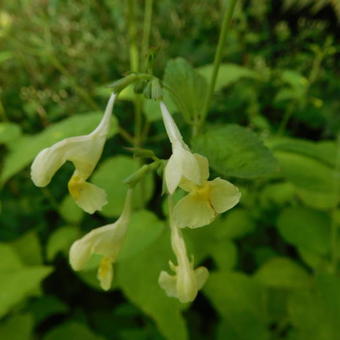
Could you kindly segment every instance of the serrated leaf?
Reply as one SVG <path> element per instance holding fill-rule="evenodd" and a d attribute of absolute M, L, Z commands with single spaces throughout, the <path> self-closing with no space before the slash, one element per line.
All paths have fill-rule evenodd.
<path fill-rule="evenodd" d="M 207 89 L 207 84 L 204 78 L 183 58 L 176 58 L 168 62 L 166 67 L 163 81 L 167 89 L 172 100 L 175 104 L 180 112 L 184 117 L 187 122 L 191 123 L 201 112 L 205 98 Z"/>
<path fill-rule="evenodd" d="M 12 176 L 27 166 L 41 150 L 52 145 L 57 142 L 67 137 L 84 135 L 90 133 L 97 125 L 102 117 L 102 113 L 87 113 L 89 114 L 76 115 L 54 124 L 38 134 L 30 136 L 26 135 L 18 139 L 11 149 L 6 157 L 0 178 L 0 182 L 3 183 L 9 179 Z M 116 121 L 113 116 L 111 128 L 111 135 L 115 133 L 116 129 Z"/>
<path fill-rule="evenodd" d="M 127 185 L 123 183 L 126 178 L 137 170 L 140 166 L 138 161 L 125 156 L 116 156 L 108 159 L 101 164 L 92 177 L 92 182 L 105 190 L 107 194 L 108 203 L 103 208 L 100 213 L 108 217 L 118 217 L 121 213 L 124 204 L 125 196 L 127 189 Z M 143 183 L 139 183 L 135 188 L 133 197 L 134 207 L 137 209 L 143 207 L 145 203 L 149 200 L 152 195 L 154 187 L 154 183 L 152 178 L 152 174 L 147 174 Z"/>
<path fill-rule="evenodd" d="M 249 69 L 245 67 L 235 64 L 225 63 L 220 65 L 217 78 L 215 87 L 215 91 L 218 91 L 227 86 L 228 86 L 242 78 L 257 78 L 258 76 L 256 72 Z M 196 69 L 205 79 L 208 83 L 210 81 L 213 70 L 213 64 L 209 64 Z"/>
<path fill-rule="evenodd" d="M 278 164 L 268 148 L 266 148 L 256 134 L 247 129 L 237 125 L 228 125 L 226 126 L 210 126 L 205 133 L 195 138 L 193 142 L 193 149 L 197 152 L 208 157 L 210 166 L 217 172 L 224 176 L 230 176 L 244 178 L 253 178 L 267 176 L 275 173 L 278 169 Z"/>

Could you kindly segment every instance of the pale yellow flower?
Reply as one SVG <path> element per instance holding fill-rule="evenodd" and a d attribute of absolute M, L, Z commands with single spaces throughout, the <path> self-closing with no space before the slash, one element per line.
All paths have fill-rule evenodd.
<path fill-rule="evenodd" d="M 105 142 L 109 131 L 113 105 L 117 94 L 112 93 L 101 121 L 94 131 L 87 135 L 67 138 L 41 151 L 34 160 L 31 167 L 31 177 L 35 185 L 41 187 L 48 185 L 57 170 L 67 161 L 71 161 L 76 168 L 68 184 L 68 188 L 71 195 L 77 204 L 85 211 L 91 214 L 100 209 L 107 203 L 106 194 L 104 190 L 86 181 L 92 173 L 102 153 Z"/>
<path fill-rule="evenodd" d="M 93 254 L 102 255 L 97 274 L 97 277 L 103 290 L 109 290 L 111 286 L 113 278 L 113 264 L 116 260 L 125 238 L 130 217 L 131 211 L 132 189 L 129 189 L 127 195 L 123 211 L 119 219 L 114 223 L 97 228 L 93 230 L 72 244 L 69 256 L 71 267 L 76 271 L 82 270 L 86 265 Z"/>
<path fill-rule="evenodd" d="M 196 159 L 188 147 L 184 142 L 182 137 L 172 117 L 164 103 L 162 101 L 160 104 L 163 120 L 167 134 L 172 145 L 172 154 L 167 163 L 165 169 L 165 180 L 169 193 L 172 194 L 176 189 L 183 178 L 189 180 L 194 183 L 199 184 L 200 182 L 200 170 Z"/>
<path fill-rule="evenodd" d="M 182 179 L 179 185 L 181 188 L 189 193 L 177 203 L 174 209 L 174 220 L 177 226 L 181 228 L 185 227 L 196 228 L 209 224 L 214 220 L 216 216 L 234 207 L 240 200 L 241 194 L 237 187 L 228 181 L 218 178 L 208 182 L 209 172 L 208 159 L 198 154 L 194 154 L 200 168 L 200 184 L 198 185 L 186 179 Z"/>
<path fill-rule="evenodd" d="M 170 268 L 174 271 L 175 275 L 171 275 L 164 271 L 161 272 L 159 278 L 159 284 L 169 297 L 176 297 L 180 302 L 185 303 L 193 301 L 195 299 L 198 292 L 204 285 L 209 275 L 208 270 L 203 266 L 194 269 L 193 264 L 193 260 L 190 261 L 188 257 L 186 247 L 181 230 L 177 228 L 172 219 L 172 210 L 170 206 L 169 207 L 171 235 L 171 244 L 177 260 L 177 265 L 174 265 L 170 260 L 169 262 Z"/>

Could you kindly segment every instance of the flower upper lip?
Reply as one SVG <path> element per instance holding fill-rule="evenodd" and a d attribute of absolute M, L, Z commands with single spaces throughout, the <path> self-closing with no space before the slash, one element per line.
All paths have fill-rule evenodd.
<path fill-rule="evenodd" d="M 109 131 L 113 105 L 116 97 L 115 92 L 110 97 L 103 116 L 99 124 L 90 134 L 86 135 L 66 138 L 43 150 L 37 155 L 32 164 L 31 169 L 31 178 L 35 185 L 41 187 L 48 185 L 54 175 L 58 170 L 66 161 L 70 161 L 74 164 L 75 170 L 73 175 L 69 183 L 69 188 L 71 195 L 82 209 L 89 213 L 99 210 L 106 202 L 106 195 L 103 190 L 86 181 L 92 173 L 102 153 L 106 138 Z M 93 194 L 94 199 L 90 200 L 89 194 Z"/>

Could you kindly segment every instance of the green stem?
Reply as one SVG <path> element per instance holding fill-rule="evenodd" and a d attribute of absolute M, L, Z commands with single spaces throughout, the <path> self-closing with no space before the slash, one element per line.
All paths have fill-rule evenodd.
<path fill-rule="evenodd" d="M 203 107 L 201 120 L 200 124 L 202 125 L 206 117 L 215 87 L 218 73 L 221 62 L 223 50 L 225 44 L 228 31 L 237 0 L 230 0 L 225 11 L 220 32 L 218 43 L 216 50 L 214 59 L 213 70 L 209 85 L 207 95 Z"/>
<path fill-rule="evenodd" d="M 144 15 L 143 33 L 142 48 L 142 58 L 144 58 L 144 70 L 146 71 L 148 59 L 148 53 L 150 40 L 151 28 L 152 24 L 153 4 L 153 0 L 145 0 Z"/>
<path fill-rule="evenodd" d="M 288 107 L 280 123 L 279 127 L 277 131 L 277 135 L 279 136 L 283 134 L 292 115 L 294 110 L 298 104 L 296 101 L 293 101 Z"/>
<path fill-rule="evenodd" d="M 334 182 L 334 195 L 336 200 L 336 204 L 332 210 L 331 217 L 331 267 L 334 274 L 336 274 L 337 270 L 338 256 L 338 227 L 336 219 L 337 207 L 338 207 L 340 192 L 340 131 L 337 136 L 337 151 L 335 163 Z"/>
<path fill-rule="evenodd" d="M 1 116 L 3 121 L 9 121 L 9 119 L 8 118 L 2 102 L 0 97 L 0 116 Z"/>
<path fill-rule="evenodd" d="M 131 72 L 138 72 L 139 68 L 139 57 L 137 43 L 136 39 L 137 35 L 136 18 L 136 0 L 128 0 L 127 5 L 128 11 L 127 16 L 128 28 L 129 44 L 130 64 Z"/>

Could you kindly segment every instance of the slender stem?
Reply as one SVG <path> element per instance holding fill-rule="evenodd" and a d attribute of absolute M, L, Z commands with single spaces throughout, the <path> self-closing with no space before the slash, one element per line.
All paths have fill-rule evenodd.
<path fill-rule="evenodd" d="M 148 53 L 150 40 L 151 28 L 152 24 L 153 4 L 153 0 L 145 0 L 144 15 L 143 33 L 142 48 L 142 58 L 144 59 L 144 63 L 143 67 L 146 72 L 148 57 Z"/>
<path fill-rule="evenodd" d="M 137 37 L 136 16 L 136 0 L 128 0 L 127 3 L 128 12 L 127 15 L 128 28 L 129 44 L 130 63 L 130 67 L 132 72 L 138 72 L 139 68 L 139 56 L 136 38 Z"/>
<path fill-rule="evenodd" d="M 338 227 L 336 218 L 337 208 L 339 203 L 340 189 L 340 131 L 337 136 L 337 147 L 335 164 L 334 181 L 334 195 L 336 202 L 336 204 L 332 210 L 331 217 L 331 267 L 334 274 L 337 272 L 338 256 Z"/>
<path fill-rule="evenodd" d="M 277 135 L 279 135 L 279 136 L 283 134 L 292 115 L 294 110 L 298 104 L 295 100 L 291 102 L 283 116 L 283 117 L 280 123 L 279 127 L 277 131 Z"/>
<path fill-rule="evenodd" d="M 2 102 L 0 97 L 0 116 L 1 116 L 3 121 L 9 121 L 9 119 L 8 118 Z"/>
<path fill-rule="evenodd" d="M 225 11 L 220 32 L 218 43 L 216 50 L 214 59 L 213 70 L 209 85 L 208 90 L 203 107 L 201 121 L 200 125 L 203 123 L 207 114 L 212 97 L 215 87 L 218 73 L 221 62 L 223 50 L 225 44 L 228 31 L 237 0 L 230 0 Z"/>

